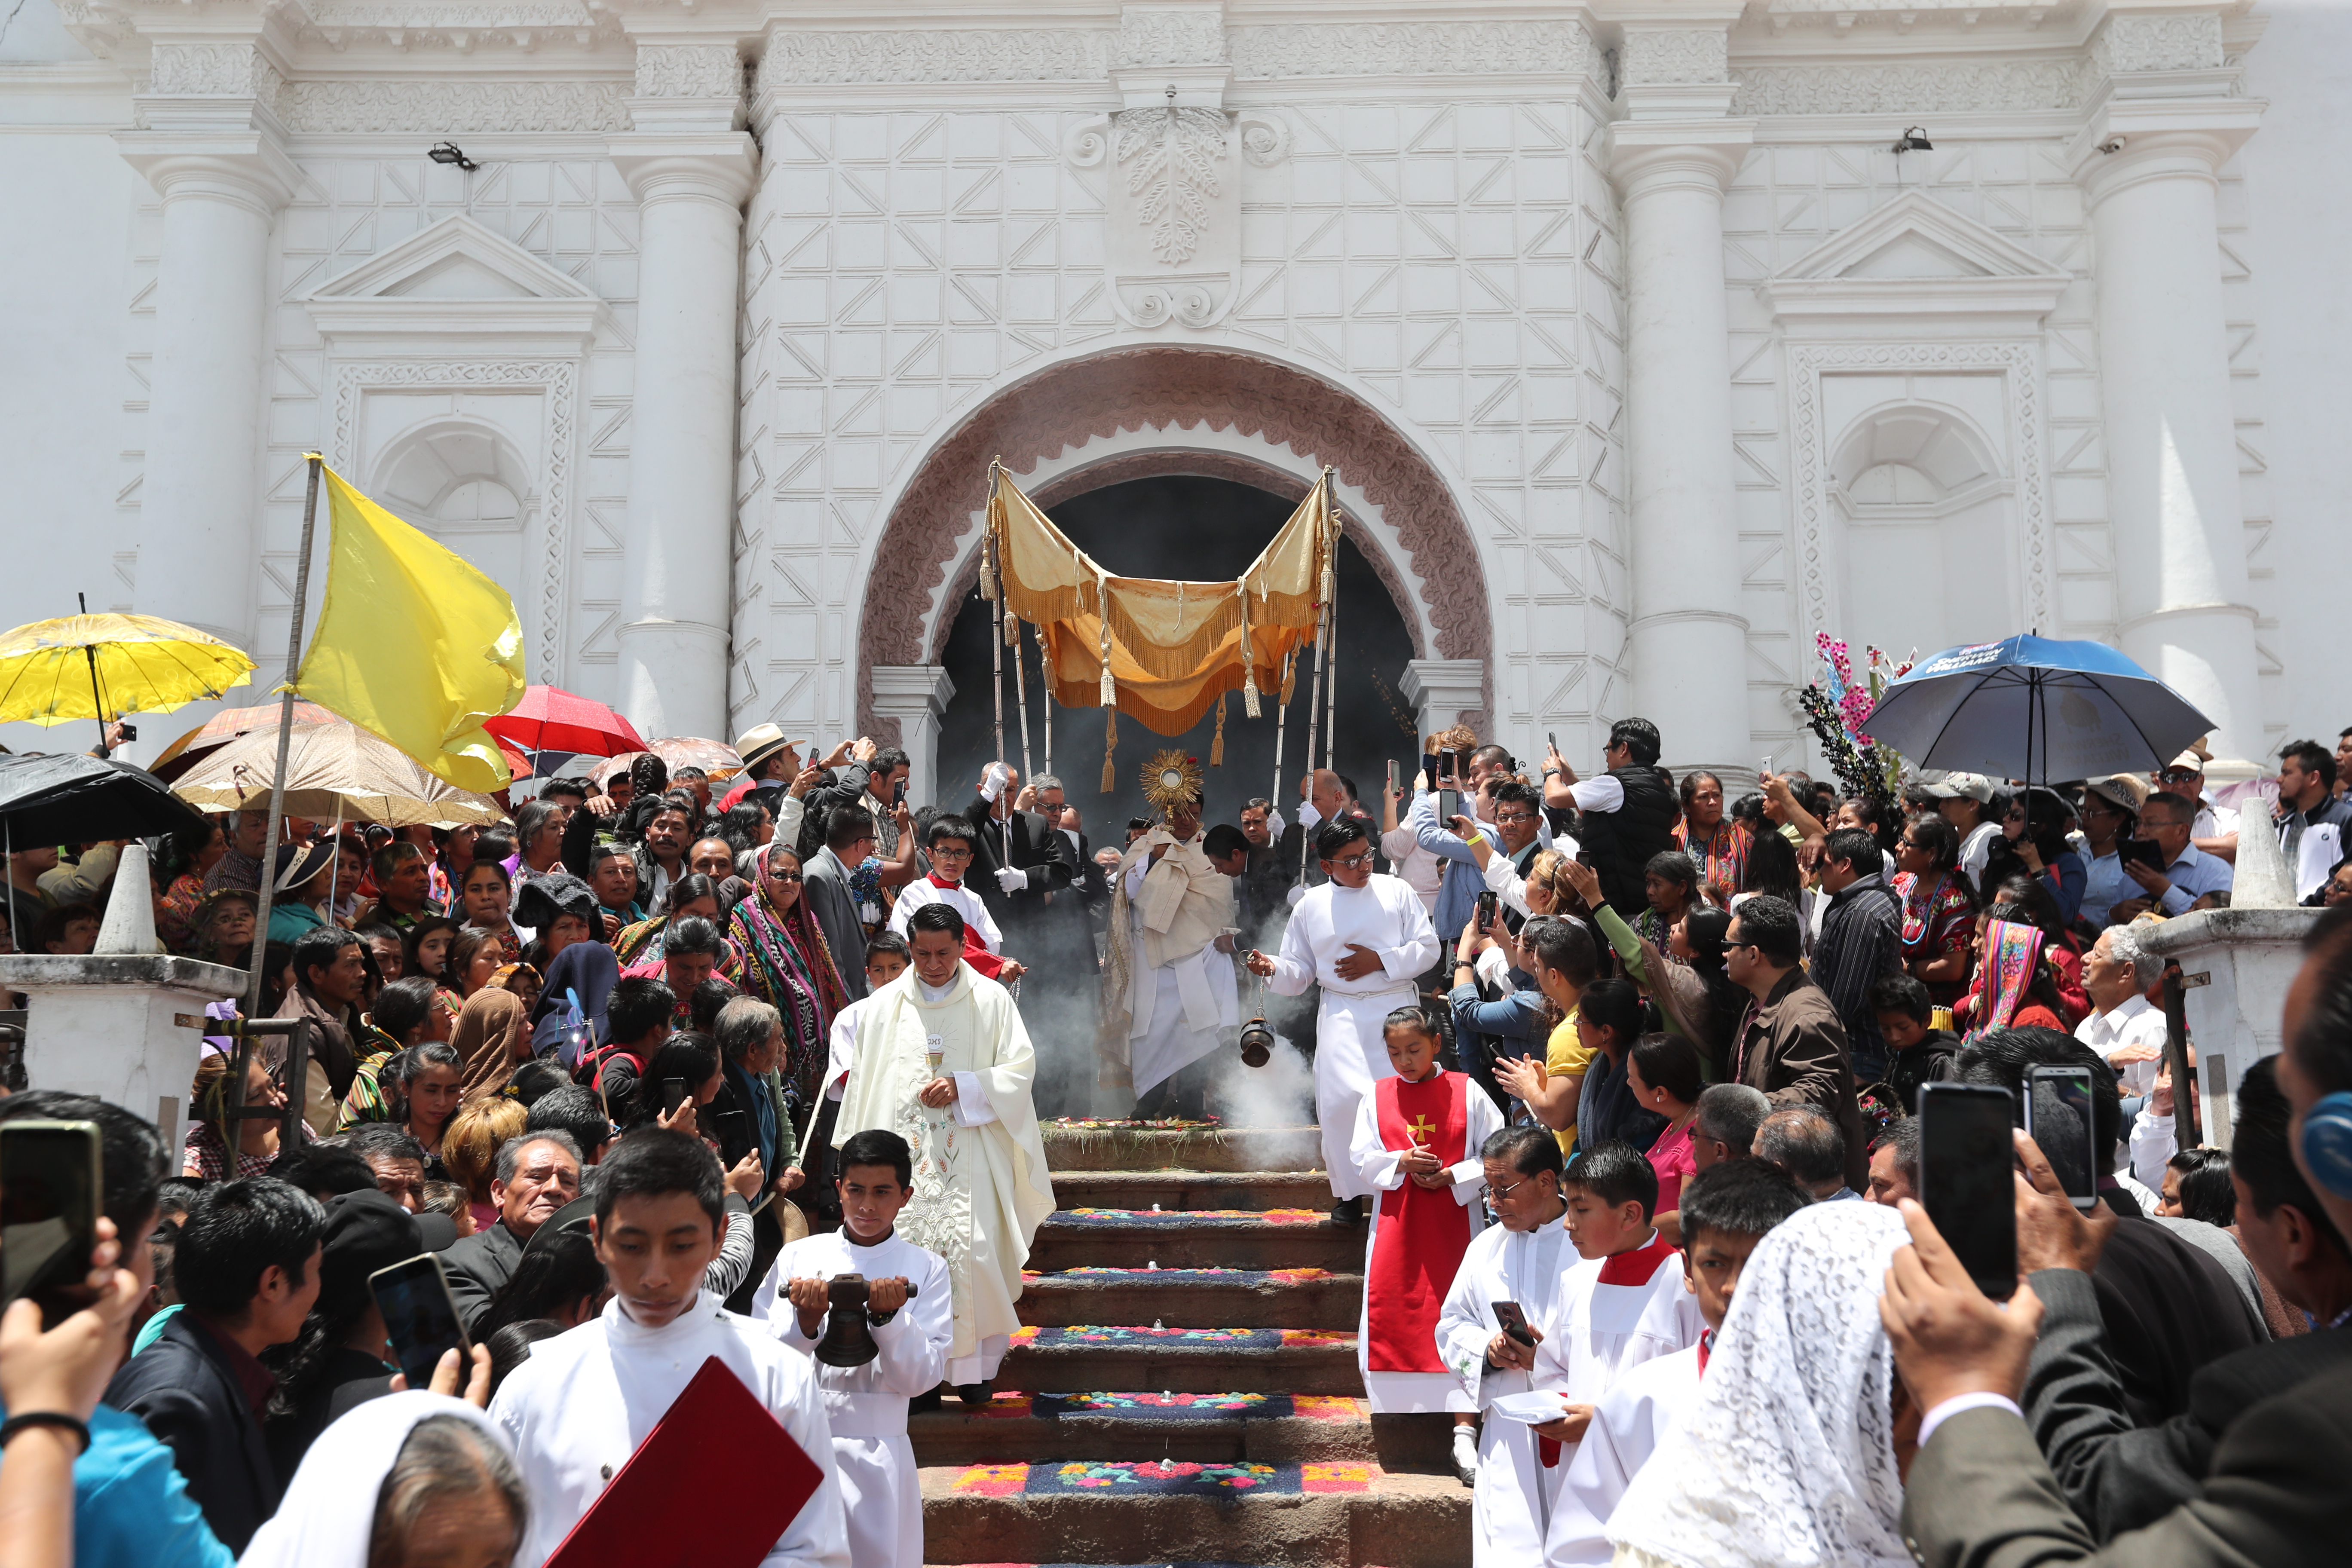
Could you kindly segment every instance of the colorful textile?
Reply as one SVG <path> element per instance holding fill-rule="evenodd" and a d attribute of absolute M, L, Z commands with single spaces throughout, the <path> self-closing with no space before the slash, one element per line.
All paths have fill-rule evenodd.
<path fill-rule="evenodd" d="M 1138 1210 L 1082 1208 L 1061 1210 L 1045 1223 L 1073 1226 L 1149 1225 L 1215 1226 L 1315 1225 L 1326 1221 L 1324 1211 L 1303 1209 L 1238 1210 Z"/>
<path fill-rule="evenodd" d="M 980 1413 L 983 1418 L 1025 1418 L 1057 1420 L 1064 1417 L 1107 1415 L 1129 1420 L 1189 1423 L 1215 1420 L 1305 1419 L 1329 1422 L 1354 1421 L 1363 1415 L 1356 1399 L 1342 1395 L 1296 1395 L 1279 1393 L 1097 1392 L 998 1395 Z"/>
<path fill-rule="evenodd" d="M 1053 1278 L 1087 1278 L 1105 1276 L 1150 1277 L 1153 1281 L 1172 1284 L 1199 1283 L 1224 1283 L 1252 1285 L 1268 1282 L 1299 1283 L 1334 1278 L 1329 1270 L 1310 1268 L 1264 1271 L 1213 1268 L 1159 1269 L 1099 1267 L 1083 1267 L 1056 1271 Z M 1024 1279 L 1044 1278 L 1034 1271 L 1024 1271 Z"/>
<path fill-rule="evenodd" d="M 745 992 L 776 1006 L 787 1025 L 788 1047 L 783 1076 L 788 1104 L 796 1112 L 814 1098 L 828 1056 L 833 1018 L 849 1004 L 834 958 L 804 895 L 794 899 L 788 911 L 775 910 L 763 866 L 773 841 L 760 851 L 761 874 L 756 893 L 739 903 L 730 919 L 728 935 L 739 959 L 733 973 L 721 973 Z"/>
<path fill-rule="evenodd" d="M 1936 959 L 1969 947 L 1973 932 L 1973 908 L 1968 891 L 1956 872 L 1947 872 L 1927 885 L 1912 873 L 1897 873 L 1891 886 L 1901 904 L 1900 955 L 1905 963 Z M 1938 1005 L 1949 1005 L 1966 991 L 1965 982 L 1929 984 L 1930 995 Z"/>
<path fill-rule="evenodd" d="M 1475 1229 L 1451 1185 L 1429 1189 L 1408 1178 L 1379 1195 L 1380 1215 L 1365 1279 L 1368 1302 L 1367 1367 L 1371 1372 L 1446 1373 L 1434 1339 L 1439 1312 Z M 1386 1077 L 1374 1085 L 1373 1106 L 1378 1134 L 1387 1150 L 1433 1152 L 1443 1167 L 1453 1167 L 1465 1159 L 1467 1079 L 1442 1070 L 1423 1079 Z"/>
<path fill-rule="evenodd" d="M 1250 1463 L 1204 1464 L 1177 1461 L 1100 1462 L 1077 1460 L 1061 1463 L 978 1465 L 967 1467 L 950 1485 L 953 1491 L 988 1497 L 1076 1495 L 1086 1493 L 1183 1495 L 1216 1497 L 1263 1496 L 1363 1492 L 1369 1490 L 1378 1468 L 1366 1463 L 1262 1465 Z"/>
<path fill-rule="evenodd" d="M 1699 868 L 1701 888 L 1720 885 L 1737 892 L 1742 886 L 1744 865 L 1754 841 L 1748 828 L 1727 818 L 1719 822 L 1702 844 L 1692 844 L 1687 823 L 1677 822 L 1673 830 L 1674 840 Z"/>
<path fill-rule="evenodd" d="M 194 914 L 204 896 L 204 878 L 192 869 L 175 878 L 155 904 L 154 915 L 157 936 L 171 952 L 185 955 L 194 955 L 199 934 L 194 928 Z"/>
<path fill-rule="evenodd" d="M 1965 1037 L 1970 1040 L 1988 1030 L 2011 1026 L 2027 1002 L 2039 968 L 2045 936 L 2039 927 L 2029 923 L 1993 920 L 1986 921 L 1987 968 L 1990 973 L 1990 997 L 1982 1017 Z"/>
<path fill-rule="evenodd" d="M 1074 1347 L 1147 1348 L 1156 1353 L 1224 1353 L 1244 1350 L 1263 1350 L 1329 1344 L 1351 1345 L 1356 1338 L 1352 1331 L 1240 1327 L 1200 1329 L 1136 1326 L 1073 1325 L 1063 1327 L 1025 1327 L 1012 1336 L 1012 1344 L 1045 1351 Z"/>

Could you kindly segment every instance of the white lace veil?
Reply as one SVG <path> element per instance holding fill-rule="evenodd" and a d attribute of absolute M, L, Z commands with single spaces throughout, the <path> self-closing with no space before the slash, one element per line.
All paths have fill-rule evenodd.
<path fill-rule="evenodd" d="M 301 1460 L 277 1512 L 259 1528 L 238 1560 L 239 1568 L 365 1568 L 369 1556 L 378 1494 L 414 1428 L 428 1417 L 452 1415 L 477 1427 L 502 1452 L 509 1447 L 506 1435 L 481 1412 L 463 1401 L 423 1391 L 396 1393 L 360 1404 L 324 1430 Z"/>
<path fill-rule="evenodd" d="M 1877 1311 L 1884 1271 L 1908 1233 L 1896 1212 L 1864 1201 L 1821 1203 L 1792 1216 L 1766 1235 L 1743 1269 L 1731 1310 L 1714 1344 L 1696 1405 L 1639 1472 L 1609 1521 L 1608 1539 L 1682 1568 L 1912 1568 L 1899 1534 L 1903 1491 L 1892 1447 L 1892 1353 Z"/>

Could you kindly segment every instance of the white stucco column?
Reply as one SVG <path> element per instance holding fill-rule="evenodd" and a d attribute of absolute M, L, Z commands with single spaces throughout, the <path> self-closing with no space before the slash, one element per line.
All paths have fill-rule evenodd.
<path fill-rule="evenodd" d="M 207 631 L 257 653 L 256 610 L 271 274 L 270 242 L 277 216 L 302 178 L 278 140 L 274 118 L 254 85 L 276 80 L 250 47 L 221 45 L 196 49 L 158 45 L 154 81 L 174 93 L 138 100 L 149 130 L 119 134 L 120 151 L 162 196 L 162 226 L 141 498 L 137 607 Z"/>
<path fill-rule="evenodd" d="M 910 802 L 937 801 L 937 750 L 940 720 L 955 689 L 943 667 L 933 665 L 874 667 L 872 670 L 872 710 L 877 719 L 898 721 L 899 746 L 909 754 L 909 775 L 907 797 Z"/>
<path fill-rule="evenodd" d="M 1407 664 L 1399 689 L 1405 700 L 1414 705 L 1423 740 L 1460 723 L 1465 713 L 1475 713 L 1486 706 L 1484 661 L 1475 659 L 1413 659 Z M 1482 742 L 1513 743 L 1497 735 L 1480 736 Z"/>
<path fill-rule="evenodd" d="M 732 561 L 730 531 L 737 413 L 736 318 L 740 289 L 741 206 L 752 186 L 757 154 L 748 134 L 732 132 L 716 134 L 639 133 L 612 138 L 610 154 L 641 202 L 637 338 L 634 363 L 629 516 L 619 646 L 618 704 L 644 733 L 721 736 L 728 732 L 729 604 Z"/>
<path fill-rule="evenodd" d="M 1737 16 L 1734 6 L 1719 18 L 1676 15 L 1674 23 L 1626 22 L 1622 52 L 1626 116 L 1610 128 L 1609 168 L 1622 200 L 1627 289 L 1627 457 L 1630 489 L 1631 698 L 1622 716 L 1644 716 L 1659 727 L 1667 768 L 1737 766 L 1750 752 L 1747 647 L 1733 476 L 1729 357 L 1722 231 L 1723 195 L 1752 142 L 1752 122 L 1724 118 L 1735 90 L 1727 77 L 1725 28 Z"/>
<path fill-rule="evenodd" d="M 2093 222 L 2109 522 L 2115 543 L 2120 648 L 2179 691 L 2214 721 L 2215 773 L 2247 777 L 2265 752 L 2259 690 L 2217 226 L 2216 173 L 2256 127 L 2261 104 L 2226 97 L 2138 99 L 2128 75 L 2110 80 L 2109 96 L 2074 146 Z M 2166 89 L 2177 92 L 2182 72 L 2167 70 Z"/>

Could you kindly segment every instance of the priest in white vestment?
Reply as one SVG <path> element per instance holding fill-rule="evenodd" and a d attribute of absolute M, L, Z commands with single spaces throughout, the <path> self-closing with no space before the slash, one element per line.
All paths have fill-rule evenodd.
<path fill-rule="evenodd" d="M 1389 1012 L 1418 1002 L 1417 980 L 1436 960 L 1439 943 L 1427 910 L 1407 881 L 1372 870 L 1375 851 L 1369 826 L 1359 817 L 1339 816 L 1325 820 L 1316 830 L 1317 854 L 1328 880 L 1306 891 L 1292 910 L 1277 957 L 1252 950 L 1247 964 L 1276 994 L 1301 995 L 1310 984 L 1321 986 L 1315 1060 L 1316 1108 L 1325 1163 L 1336 1201 L 1333 1217 L 1342 1223 L 1360 1223 L 1363 1199 L 1373 1191 L 1352 1163 L 1350 1147 L 1360 1105 L 1378 1079 L 1391 1075 L 1381 1031 Z"/>
<path fill-rule="evenodd" d="M 1535 1348 L 1506 1336 L 1494 1308 L 1496 1301 L 1515 1302 L 1529 1324 L 1551 1318 L 1565 1268 L 1577 1260 L 1565 1234 L 1566 1205 L 1558 1187 L 1563 1160 L 1556 1139 L 1541 1126 L 1520 1126 L 1498 1133 L 1481 1147 L 1488 1199 L 1498 1222 L 1475 1237 L 1441 1311 L 1437 1337 L 1440 1352 L 1476 1408 L 1485 1412 L 1495 1397 L 1528 1392 Z M 1488 1414 L 1477 1436 L 1471 1545 L 1474 1568 L 1528 1568 L 1540 1552 L 1565 1469 L 1556 1445 L 1542 1445 L 1525 1423 Z"/>
<path fill-rule="evenodd" d="M 540 1344 L 500 1386 L 488 1415 L 507 1435 L 531 1496 L 528 1532 L 514 1560 L 519 1568 L 538 1568 L 562 1543 L 709 1358 L 719 1358 L 822 1472 L 820 1482 L 763 1559 L 763 1568 L 850 1568 L 841 1495 L 835 1478 L 830 1426 L 811 1363 L 776 1342 L 761 1324 L 729 1311 L 699 1282 L 718 1250 L 724 1184 L 715 1155 L 684 1133 L 646 1129 L 617 1143 L 600 1167 L 595 1247 L 615 1292 L 598 1318 Z"/>
<path fill-rule="evenodd" d="M 1171 800 L 1161 823 L 1129 846 L 1110 880 L 1113 891 L 1100 1008 L 1107 1087 L 1118 1087 L 1123 1076 L 1139 1103 L 1185 1068 L 1211 1055 L 1241 1022 L 1237 983 L 1231 954 L 1236 909 L 1232 879 L 1217 869 L 1202 849 L 1199 800 Z"/>
<path fill-rule="evenodd" d="M 896 1133 L 870 1129 L 845 1142 L 839 1182 L 844 1225 L 838 1232 L 812 1235 L 785 1246 L 753 1300 L 751 1312 L 788 1348 L 812 1358 L 830 1426 L 836 1474 L 846 1516 L 851 1558 L 856 1568 L 919 1568 L 925 1558 L 919 1474 L 907 1430 L 909 1401 L 940 1384 L 952 1335 L 950 1287 L 945 1261 L 897 1234 L 893 1226 L 911 1190 L 911 1152 Z M 839 1367 L 813 1361 L 825 1325 L 824 1293 L 833 1278 L 860 1274 L 872 1292 L 868 1318 L 877 1357 L 857 1367 Z M 881 1286 L 902 1282 L 883 1321 Z M 790 1293 L 796 1282 L 813 1309 L 800 1311 Z"/>
<path fill-rule="evenodd" d="M 955 908 L 942 902 L 919 908 L 908 923 L 913 967 L 871 997 L 859 1027 L 856 1054 L 833 1136 L 835 1148 L 869 1127 L 892 1131 L 907 1141 L 914 1156 L 913 1196 L 896 1226 L 900 1237 L 943 1258 L 952 1284 L 952 1340 L 945 1378 L 967 1405 L 982 1405 L 1020 1321 L 1015 1308 L 1034 1230 L 1056 1207 L 1032 1099 L 1035 1056 L 1018 1011 L 1004 986 L 978 973 L 962 957 L 966 929 Z"/>

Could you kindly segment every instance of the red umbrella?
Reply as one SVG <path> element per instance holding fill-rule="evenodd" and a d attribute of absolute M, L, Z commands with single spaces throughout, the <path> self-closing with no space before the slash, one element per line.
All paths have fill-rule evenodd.
<path fill-rule="evenodd" d="M 646 743 L 626 719 L 603 704 L 551 686 L 530 685 L 516 709 L 486 721 L 483 727 L 500 739 L 532 751 L 547 750 L 601 755 L 646 749 Z"/>

